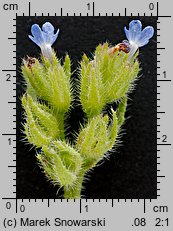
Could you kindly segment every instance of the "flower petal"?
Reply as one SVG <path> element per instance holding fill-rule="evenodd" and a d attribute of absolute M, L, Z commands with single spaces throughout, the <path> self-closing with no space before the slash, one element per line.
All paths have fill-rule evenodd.
<path fill-rule="evenodd" d="M 54 32 L 54 28 L 52 24 L 48 22 L 47 22 L 43 24 L 42 29 L 45 33 L 53 34 Z"/>
<path fill-rule="evenodd" d="M 44 41 L 45 44 L 51 44 L 51 41 L 50 43 L 52 34 L 47 33 L 42 31 L 42 34 Z"/>
<path fill-rule="evenodd" d="M 29 38 L 39 46 L 44 42 L 44 38 L 43 37 L 42 32 L 38 24 L 34 24 L 33 26 L 32 24 L 31 31 L 31 32 L 34 38 L 32 40 L 30 36 Z"/>
<path fill-rule="evenodd" d="M 132 20 L 129 24 L 129 36 L 128 40 L 131 41 L 136 42 L 140 36 L 142 28 L 142 23 L 138 20 Z"/>
<path fill-rule="evenodd" d="M 59 31 L 58 29 L 56 34 L 54 34 L 54 28 L 52 24 L 48 22 L 44 23 L 46 24 L 43 24 L 42 28 L 43 32 L 42 32 L 44 39 L 45 43 L 48 44 L 52 45 L 54 43 L 58 36 Z"/>
<path fill-rule="evenodd" d="M 154 33 L 154 28 L 152 26 L 148 26 L 146 27 L 145 27 L 143 31 L 142 31 L 140 36 L 138 40 L 138 46 L 141 47 L 147 44 L 148 43 L 150 38 L 153 37 Z"/>
<path fill-rule="evenodd" d="M 51 40 L 51 44 L 53 44 L 56 40 L 58 36 L 59 32 L 59 28 L 56 33 L 56 34 L 53 35 Z"/>
<path fill-rule="evenodd" d="M 37 42 L 37 41 L 33 36 L 29 35 L 28 36 L 32 41 L 38 45 Z"/>

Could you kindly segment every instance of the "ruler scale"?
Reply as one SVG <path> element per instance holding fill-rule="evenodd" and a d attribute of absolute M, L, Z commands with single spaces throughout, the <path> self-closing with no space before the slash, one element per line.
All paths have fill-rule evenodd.
<path fill-rule="evenodd" d="M 1 27 L 5 28 L 2 36 L 1 49 L 6 45 L 6 51 L 3 58 L 1 54 L 1 95 L 2 115 L 0 127 L 1 127 L 1 142 L 2 146 L 1 151 L 1 184 L 2 188 L 1 193 L 1 230 L 15 229 L 18 230 L 54 230 L 93 230 L 97 228 L 99 230 L 141 230 L 145 229 L 150 230 L 173 230 L 172 198 L 171 193 L 173 194 L 171 176 L 172 146 L 171 117 L 172 119 L 171 100 L 173 95 L 172 91 L 171 60 L 172 47 L 171 43 L 173 32 L 172 28 L 171 1 L 163 3 L 158 1 L 139 3 L 139 1 L 133 0 L 128 3 L 120 3 L 113 1 L 107 1 L 108 4 L 98 1 L 83 1 L 77 0 L 72 3 L 66 0 L 58 2 L 51 0 L 51 8 L 49 3 L 19 0 L 11 2 L 1 2 Z M 124 17 L 131 16 L 156 17 L 157 19 L 157 199 L 145 199 L 141 198 L 137 199 L 75 199 L 71 200 L 65 199 L 18 199 L 16 193 L 16 130 L 17 111 L 16 106 L 17 101 L 16 94 L 16 78 L 17 74 L 16 65 L 16 21 L 18 16 L 86 16 L 90 17 L 101 16 L 120 16 Z"/>

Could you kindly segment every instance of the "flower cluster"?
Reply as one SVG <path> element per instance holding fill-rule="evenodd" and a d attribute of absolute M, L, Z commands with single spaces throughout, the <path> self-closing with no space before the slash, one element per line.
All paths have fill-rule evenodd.
<path fill-rule="evenodd" d="M 153 26 L 149 26 L 145 27 L 142 31 L 142 23 L 138 20 L 132 20 L 129 24 L 129 31 L 125 26 L 124 29 L 125 33 L 128 40 L 129 41 L 125 40 L 122 42 L 125 44 L 126 48 L 129 48 L 129 59 L 131 59 L 139 47 L 141 47 L 147 44 L 148 44 L 150 38 L 153 37 L 154 31 Z M 51 59 L 52 51 L 52 47 L 51 49 L 52 44 L 56 41 L 57 38 L 59 33 L 59 28 L 55 34 L 54 33 L 54 28 L 52 24 L 48 22 L 47 22 L 43 24 L 42 29 L 42 31 L 38 24 L 34 24 L 31 28 L 31 32 L 33 36 L 29 35 L 29 38 L 41 48 L 42 53 L 45 58 Z"/>

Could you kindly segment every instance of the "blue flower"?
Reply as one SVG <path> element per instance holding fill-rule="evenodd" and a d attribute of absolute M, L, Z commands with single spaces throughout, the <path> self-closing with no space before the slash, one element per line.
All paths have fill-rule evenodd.
<path fill-rule="evenodd" d="M 55 34 L 54 33 L 54 28 L 52 24 L 48 22 L 47 22 L 43 24 L 42 29 L 42 31 L 38 24 L 36 24 L 32 25 L 31 29 L 32 37 L 30 34 L 29 37 L 30 39 L 41 48 L 42 53 L 44 57 L 49 59 L 50 60 L 52 56 L 52 47 L 51 49 L 52 44 L 56 41 L 57 38 L 59 33 L 59 28 Z"/>
<path fill-rule="evenodd" d="M 149 26 L 145 27 L 142 31 L 142 23 L 138 20 L 132 20 L 129 24 L 129 31 L 125 26 L 124 29 L 125 33 L 128 40 L 129 41 L 125 41 L 125 44 L 129 44 L 130 49 L 129 58 L 132 58 L 135 53 L 139 47 L 141 47 L 147 44 L 148 44 L 150 38 L 153 37 L 154 31 L 153 27 L 151 26 Z"/>

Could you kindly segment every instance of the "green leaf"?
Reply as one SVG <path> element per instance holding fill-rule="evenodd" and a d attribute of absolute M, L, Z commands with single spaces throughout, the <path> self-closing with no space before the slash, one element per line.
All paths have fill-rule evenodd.
<path fill-rule="evenodd" d="M 53 148 L 49 148 L 45 146 L 43 148 L 43 153 L 42 155 L 38 155 L 37 157 L 41 164 L 47 177 L 56 184 L 59 184 L 62 188 L 62 186 L 66 186 L 67 187 L 73 185 L 76 179 L 76 175 L 68 169 L 67 169 L 62 160 L 58 154 Z"/>
<path fill-rule="evenodd" d="M 60 157 L 66 167 L 67 168 L 71 171 L 76 174 L 78 174 L 81 168 L 82 163 L 82 159 L 79 153 L 71 146 L 65 142 L 64 141 L 56 140 L 57 141 L 53 142 L 54 145 L 59 154 Z"/>
<path fill-rule="evenodd" d="M 94 117 L 90 120 L 86 126 L 87 127 L 82 128 L 78 136 L 76 143 L 77 148 L 82 155 L 87 161 L 90 159 L 95 161 L 96 160 L 101 160 L 99 159 L 104 157 L 103 156 L 107 150 L 107 142 L 109 141 L 108 136 L 108 132 L 107 128 L 108 124 L 108 117 L 106 116 L 99 115 L 95 117 Z"/>
<path fill-rule="evenodd" d="M 55 139 L 60 136 L 59 124 L 55 116 L 52 114 L 50 109 L 48 109 L 46 105 L 42 105 L 36 101 L 34 102 L 30 95 L 24 95 L 22 98 L 22 104 L 25 110 L 26 114 L 25 132 L 29 142 L 38 147 L 41 147 L 48 144 L 51 141 Z"/>
<path fill-rule="evenodd" d="M 64 67 L 64 72 L 65 70 L 66 75 L 68 78 L 69 80 L 71 77 L 71 61 L 69 55 L 66 55 L 63 67 Z"/>
<path fill-rule="evenodd" d="M 118 126 L 121 127 L 125 120 L 125 115 L 127 104 L 127 97 L 123 97 L 120 101 L 118 105 L 117 115 L 118 119 Z"/>
<path fill-rule="evenodd" d="M 102 81 L 101 73 L 94 68 L 92 67 L 96 64 L 90 62 L 88 65 L 87 62 L 83 61 L 81 64 L 81 85 L 80 100 L 82 104 L 84 110 L 89 118 L 91 118 L 101 113 L 103 106 L 104 108 L 105 103 L 103 86 Z"/>

